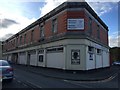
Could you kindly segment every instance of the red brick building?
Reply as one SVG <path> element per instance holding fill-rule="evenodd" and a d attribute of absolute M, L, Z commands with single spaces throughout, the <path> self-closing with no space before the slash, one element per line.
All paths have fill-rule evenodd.
<path fill-rule="evenodd" d="M 108 35 L 108 28 L 106 25 L 86 2 L 65 2 L 59 6 L 51 11 L 44 16 L 37 20 L 33 23 L 14 35 L 10 38 L 3 42 L 3 54 L 6 59 L 11 60 L 16 63 L 20 64 L 48 67 L 65 69 L 74 70 L 86 70 L 98 68 L 107 67 L 109 66 L 109 56 Z"/>

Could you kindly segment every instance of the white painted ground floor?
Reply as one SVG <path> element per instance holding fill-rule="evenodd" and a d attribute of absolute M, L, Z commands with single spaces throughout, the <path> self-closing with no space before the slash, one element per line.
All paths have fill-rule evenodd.
<path fill-rule="evenodd" d="M 12 61 L 17 63 L 18 64 L 30 65 L 35 66 L 48 67 L 52 68 L 56 68 L 70 70 L 89 70 L 99 68 L 109 67 L 110 66 L 109 53 L 109 49 L 104 47 L 104 46 L 99 45 L 94 42 L 87 39 L 64 39 L 66 40 L 62 40 L 45 44 L 28 48 L 23 49 L 19 50 L 11 51 L 12 52 L 3 53 L 4 57 L 9 60 L 13 60 Z"/>

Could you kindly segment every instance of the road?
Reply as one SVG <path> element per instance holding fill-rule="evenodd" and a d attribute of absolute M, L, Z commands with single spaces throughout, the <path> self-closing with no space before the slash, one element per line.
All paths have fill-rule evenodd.
<path fill-rule="evenodd" d="M 48 77 L 46 77 L 42 75 L 35 73 L 30 72 L 22 69 L 20 68 L 15 67 L 14 71 L 15 75 L 13 82 L 10 83 L 8 82 L 3 83 L 2 87 L 5 88 L 118 88 L 119 85 L 118 84 L 120 84 L 120 83 L 118 83 L 118 80 L 120 80 L 120 78 L 118 74 L 117 74 L 110 78 L 102 81 L 98 81 L 94 82 L 93 81 L 89 82 L 81 81 L 74 81 L 59 79 Z"/>

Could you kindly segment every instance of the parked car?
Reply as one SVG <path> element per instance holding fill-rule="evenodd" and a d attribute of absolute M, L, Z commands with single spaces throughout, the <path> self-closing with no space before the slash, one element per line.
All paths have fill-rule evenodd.
<path fill-rule="evenodd" d="M 9 64 L 7 60 L 0 60 L 0 80 L 1 82 L 5 80 L 10 81 L 10 83 L 13 79 L 14 74 L 13 69 L 10 64 Z"/>
<path fill-rule="evenodd" d="M 116 65 L 120 66 L 120 61 L 116 61 L 112 63 L 112 65 Z"/>

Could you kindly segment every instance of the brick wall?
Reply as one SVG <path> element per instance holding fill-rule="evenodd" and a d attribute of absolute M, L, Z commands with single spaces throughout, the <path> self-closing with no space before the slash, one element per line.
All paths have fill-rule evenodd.
<path fill-rule="evenodd" d="M 67 32 L 87 32 L 89 35 L 89 18 L 90 16 L 83 10 L 81 11 L 69 11 L 61 13 L 56 17 L 57 19 L 57 25 L 58 23 L 57 27 L 58 29 L 56 34 L 59 34 Z M 33 35 L 33 39 L 31 42 L 31 34 L 32 30 L 30 29 L 31 30 L 27 30 L 23 33 L 21 33 L 18 37 L 18 46 L 20 46 L 19 41 L 20 43 L 20 36 L 22 36 L 22 41 L 21 46 L 22 44 L 24 47 L 25 44 L 28 45 L 32 43 L 30 42 L 34 43 L 38 42 L 40 39 L 40 28 L 38 24 L 37 25 L 34 29 Z M 100 27 L 100 39 L 98 39 L 97 34 L 97 27 L 98 23 L 93 19 L 92 20 L 92 34 L 89 36 L 91 37 L 95 39 L 95 40 L 99 40 L 102 43 L 106 45 L 108 45 L 108 31 L 104 30 L 105 29 L 101 27 L 101 24 Z M 84 30 L 67 30 L 67 18 L 70 18 L 68 19 L 73 18 L 71 19 L 75 18 L 73 19 L 78 18 L 84 18 L 85 23 L 84 26 Z M 53 35 L 52 30 L 52 19 L 49 19 L 44 22 L 45 38 L 48 38 L 52 36 Z M 8 44 L 4 46 L 5 48 L 3 49 L 12 49 L 14 48 L 16 44 L 13 43 L 17 43 L 13 41 L 16 37 L 12 39 L 11 38 L 10 42 L 6 43 Z M 24 43 L 24 34 L 26 34 L 26 43 Z M 12 40 L 12 44 L 11 42 Z"/>

